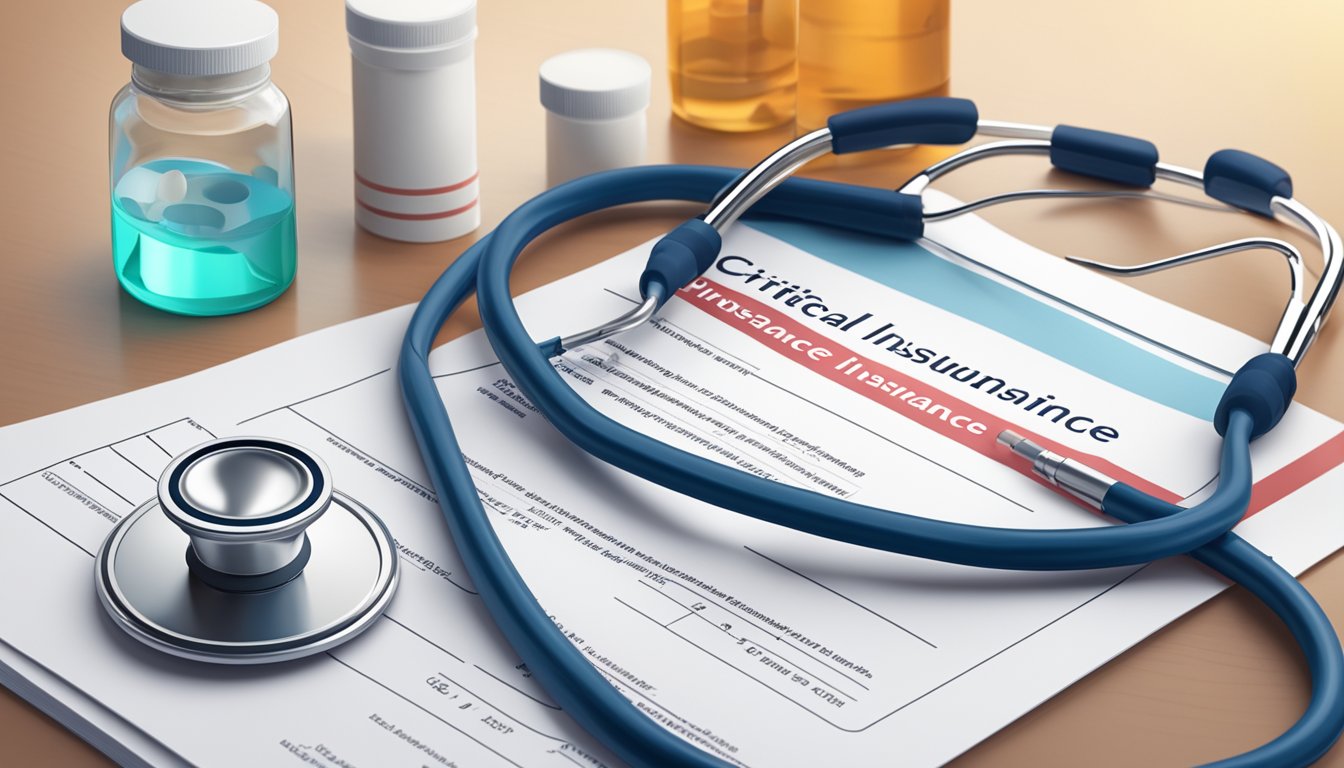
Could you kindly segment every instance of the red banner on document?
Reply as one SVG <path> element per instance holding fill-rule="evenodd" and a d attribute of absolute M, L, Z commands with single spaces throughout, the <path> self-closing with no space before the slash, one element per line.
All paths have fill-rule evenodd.
<path fill-rule="evenodd" d="M 1098 456 L 1077 451 L 971 405 L 931 385 L 862 356 L 763 303 L 702 277 L 677 293 L 682 300 L 733 327 L 794 362 L 873 401 L 914 422 L 1013 469 L 1054 490 L 1059 490 L 1037 476 L 1026 462 L 995 440 L 1000 432 L 1010 429 L 1052 451 L 1075 459 L 1151 495 L 1175 504 L 1181 496 Z M 1255 484 L 1247 516 L 1254 514 L 1344 461 L 1344 432 Z"/>

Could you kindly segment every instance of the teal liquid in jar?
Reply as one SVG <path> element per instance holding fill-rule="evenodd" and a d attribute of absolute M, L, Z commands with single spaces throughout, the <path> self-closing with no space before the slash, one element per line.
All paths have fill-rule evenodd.
<path fill-rule="evenodd" d="M 112 197 L 113 258 L 116 274 L 123 288 L 140 301 L 165 311 L 188 315 L 222 315 L 246 311 L 268 303 L 285 291 L 295 276 L 297 256 L 293 197 L 277 185 L 277 173 L 263 166 L 246 175 L 214 162 L 177 158 L 153 160 L 128 170 L 116 183 Z"/>

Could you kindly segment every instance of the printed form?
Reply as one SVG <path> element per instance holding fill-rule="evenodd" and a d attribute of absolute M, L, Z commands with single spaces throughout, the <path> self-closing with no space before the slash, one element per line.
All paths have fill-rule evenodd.
<path fill-rule="evenodd" d="M 560 712 L 495 630 L 456 554 L 402 413 L 394 360 L 410 309 L 402 308 L 317 332 L 190 377 L 0 430 L 0 660 L 5 679 L 122 760 L 201 765 L 436 766 L 614 766 L 620 763 Z M 994 439 L 1007 428 L 1175 502 L 1207 494 L 1217 469 L 1218 439 L 1209 422 L 1228 372 L 1264 344 L 1042 253 L 974 219 L 929 226 L 929 240 L 910 245 L 768 220 L 734 228 L 717 263 L 642 329 L 568 353 L 555 365 L 579 394 L 608 416 L 661 440 L 773 481 L 912 514 L 993 526 L 1047 528 L 1109 524 L 1041 483 Z M 557 434 L 515 386 L 476 332 L 436 350 L 432 363 L 484 503 L 520 571 L 565 634 L 640 711 L 691 742 L 737 765 L 942 764 L 1226 586 L 1186 559 L 1085 573 L 996 572 L 913 559 L 798 534 L 674 494 L 592 460 Z M 104 615 L 93 590 L 93 556 L 115 522 L 154 494 L 157 475 L 174 454 L 223 434 L 263 434 L 295 441 L 323 455 L 338 487 L 378 513 L 396 537 L 402 565 L 401 589 L 383 619 L 358 640 L 306 660 L 259 668 L 217 667 L 170 658 L 127 639 Z M 1250 518 L 1237 530 L 1297 573 L 1344 544 L 1344 527 L 1328 502 L 1344 492 L 1344 427 L 1298 404 L 1281 426 L 1254 446 L 1256 484 Z M 521 298 L 522 315 L 537 339 L 575 331 L 625 310 L 650 243 Z"/>

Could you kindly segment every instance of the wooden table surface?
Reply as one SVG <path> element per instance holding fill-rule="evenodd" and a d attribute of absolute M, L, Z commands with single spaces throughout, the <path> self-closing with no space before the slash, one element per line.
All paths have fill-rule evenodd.
<path fill-rule="evenodd" d="M 283 28 L 273 76 L 294 104 L 300 265 L 296 285 L 272 305 L 240 316 L 208 319 L 173 317 L 140 304 L 120 291 L 111 268 L 107 176 L 107 104 L 130 72 L 119 52 L 119 2 L 50 1 L 9 5 L 0 63 L 7 103 L 0 125 L 0 157 L 8 175 L 0 188 L 5 241 L 0 257 L 0 425 L 17 422 L 194 372 L 309 331 L 418 299 L 431 280 L 472 239 L 422 246 L 393 243 L 359 231 L 353 225 L 349 57 L 339 2 L 274 0 Z M 1200 167 L 1208 153 L 1228 146 L 1255 151 L 1293 171 L 1296 194 L 1326 217 L 1344 222 L 1344 114 L 1338 87 L 1344 68 L 1344 5 L 1321 0 L 1289 4 L 1133 0 L 1124 4 L 1039 0 L 1029 3 L 964 2 L 953 9 L 953 94 L 973 98 L 988 118 L 1044 124 L 1069 123 L 1145 136 L 1159 144 L 1165 160 Z M 957 766 L 1182 765 L 1240 752 L 1274 736 L 1294 720 L 1307 699 L 1306 676 L 1290 638 L 1265 609 L 1234 588 L 1055 697 L 960 758 Z M 490 0 L 480 8 L 478 64 L 481 183 L 485 231 L 518 203 L 544 189 L 543 111 L 537 103 L 536 69 L 543 59 L 562 50 L 591 46 L 621 47 L 643 54 L 654 68 L 649 161 L 744 165 L 791 137 L 789 129 L 742 136 L 709 133 L 669 117 L 663 5 L 652 0 Z M 1143 203 L 1103 205 L 1030 203 L 990 212 L 991 221 L 1052 252 L 1083 254 L 1132 263 L 1266 229 L 1255 220 Z M 1287 294 L 1283 267 L 1265 253 L 1250 253 L 1134 281 L 1142 288 L 1267 340 Z M 625 249 L 669 227 L 690 209 L 670 204 L 595 216 L 543 241 L 518 272 L 517 288 L 531 288 Z M 8 692 L 0 692 L 0 766 L 102 766 L 106 759 Z M 1344 420 L 1344 337 L 1339 320 L 1327 328 L 1304 364 L 1299 401 Z M 941 153 L 922 149 L 809 168 L 811 175 L 893 187 Z M 950 179 L 942 187 L 959 196 L 1064 181 L 1037 161 L 1005 160 Z M 1344 560 L 1337 555 L 1311 570 L 1303 579 L 1338 625 L 1344 625 Z M 448 336 L 476 326 L 475 313 L 462 313 Z M 1320 258 L 1308 242 L 1269 228 L 1303 246 L 1314 271 Z M 1336 748 L 1321 764 L 1344 767 L 1344 748 Z"/>

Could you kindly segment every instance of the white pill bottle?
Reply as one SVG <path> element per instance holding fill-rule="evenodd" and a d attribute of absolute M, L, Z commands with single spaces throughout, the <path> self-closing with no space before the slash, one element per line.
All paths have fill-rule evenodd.
<path fill-rule="evenodd" d="M 346 22 L 352 56 L 354 128 L 355 220 L 363 229 L 386 238 L 414 242 L 438 242 L 473 232 L 480 224 L 474 61 L 476 31 L 475 0 L 346 0 Z"/>

